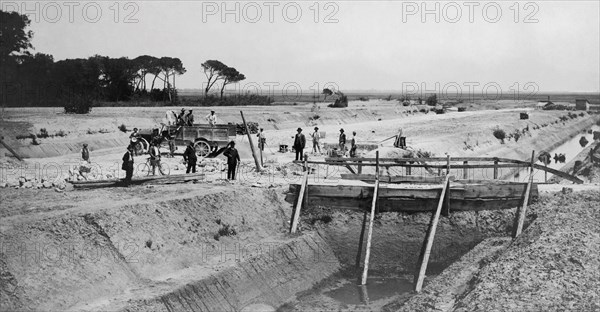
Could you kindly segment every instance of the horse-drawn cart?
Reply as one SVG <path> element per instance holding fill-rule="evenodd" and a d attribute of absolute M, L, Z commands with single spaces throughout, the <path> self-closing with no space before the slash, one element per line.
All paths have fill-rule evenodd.
<path fill-rule="evenodd" d="M 193 142 L 197 155 L 203 157 L 208 157 L 213 152 L 218 150 L 219 148 L 224 147 L 231 141 L 235 139 L 236 133 L 236 125 L 232 124 L 224 124 L 211 126 L 207 124 L 197 124 L 190 126 L 163 125 L 160 129 L 156 128 L 151 131 L 140 131 L 142 139 L 148 142 L 157 142 L 163 148 L 170 150 L 169 141 L 172 140 L 175 146 L 175 150 L 182 152 L 184 151 L 189 142 Z M 144 152 L 148 150 L 146 144 L 141 144 L 141 147 Z"/>

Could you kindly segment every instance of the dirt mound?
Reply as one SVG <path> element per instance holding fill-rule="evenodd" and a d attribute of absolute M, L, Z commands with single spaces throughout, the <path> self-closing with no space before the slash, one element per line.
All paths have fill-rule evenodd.
<path fill-rule="evenodd" d="M 560 194 L 542 199 L 537 205 L 539 217 L 497 260 L 484 267 L 472 283 L 469 293 L 454 306 L 454 311 L 488 311 L 511 310 L 544 311 L 566 310 L 571 311 L 596 311 L 600 309 L 600 298 L 597 291 L 600 287 L 600 256 L 596 251 L 600 249 L 600 192 Z"/>

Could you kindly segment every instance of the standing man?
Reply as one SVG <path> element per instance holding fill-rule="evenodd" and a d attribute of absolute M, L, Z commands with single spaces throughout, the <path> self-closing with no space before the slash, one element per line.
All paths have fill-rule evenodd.
<path fill-rule="evenodd" d="M 177 125 L 181 126 L 185 125 L 185 108 L 182 108 L 180 113 L 177 117 Z"/>
<path fill-rule="evenodd" d="M 210 114 L 206 116 L 206 118 L 208 122 L 211 126 L 215 126 L 217 123 L 217 116 L 215 115 L 215 111 L 211 111 L 211 113 Z"/>
<path fill-rule="evenodd" d="M 187 167 L 186 174 L 190 173 L 190 170 L 192 173 L 196 173 L 196 169 L 197 157 L 193 142 L 191 141 L 190 141 L 183 155 L 184 160 L 187 164 Z"/>
<path fill-rule="evenodd" d="M 357 142 L 356 135 L 356 131 L 353 131 L 353 136 L 351 140 L 351 146 L 350 153 L 350 157 L 356 157 Z"/>
<path fill-rule="evenodd" d="M 346 146 L 345 147 L 346 141 L 346 136 L 344 132 L 344 128 L 340 129 L 339 142 L 339 148 L 343 155 L 345 154 Z"/>
<path fill-rule="evenodd" d="M 227 149 L 224 153 L 224 156 L 226 156 L 228 160 L 227 159 L 228 168 L 227 179 L 230 180 L 235 180 L 235 178 L 236 168 L 240 159 L 238 151 L 235 148 L 235 141 L 234 143 L 233 141 L 229 143 L 229 147 Z"/>
<path fill-rule="evenodd" d="M 155 141 L 152 141 L 150 148 L 149 155 L 150 153 L 150 162 L 152 169 L 152 175 L 155 175 L 155 171 L 157 166 L 159 167 L 159 172 L 162 176 L 163 175 L 162 168 L 161 169 L 160 159 L 161 157 L 159 149 Z"/>
<path fill-rule="evenodd" d="M 193 126 L 194 121 L 194 117 L 192 111 L 193 110 L 189 110 L 188 114 L 186 115 L 186 119 L 185 119 L 187 126 Z"/>
<path fill-rule="evenodd" d="M 303 159 L 303 149 L 305 148 L 306 140 L 301 128 L 298 128 L 297 131 L 298 132 L 295 136 L 294 144 L 293 146 L 296 152 L 296 155 L 295 160 L 299 160 L 302 161 Z"/>
<path fill-rule="evenodd" d="M 313 154 L 316 154 L 318 148 L 319 154 L 321 154 L 321 151 L 319 143 L 320 137 L 319 129 L 320 128 L 316 127 L 313 129 L 315 130 L 312 135 L 313 145 Z"/>
<path fill-rule="evenodd" d="M 85 161 L 89 163 L 89 155 L 88 144 L 86 143 L 84 143 L 82 149 L 82 159 Z"/>
<path fill-rule="evenodd" d="M 257 134 L 258 140 L 258 146 L 260 150 L 264 152 L 265 142 L 266 144 L 266 138 L 264 132 L 263 133 L 264 129 L 262 128 L 260 128 L 260 132 Z"/>
<path fill-rule="evenodd" d="M 124 181 L 126 186 L 128 186 L 131 182 L 132 177 L 134 168 L 134 155 L 133 148 L 131 145 L 127 147 L 127 151 L 124 155 L 122 159 L 123 160 L 122 169 L 126 171 L 126 175 Z"/>

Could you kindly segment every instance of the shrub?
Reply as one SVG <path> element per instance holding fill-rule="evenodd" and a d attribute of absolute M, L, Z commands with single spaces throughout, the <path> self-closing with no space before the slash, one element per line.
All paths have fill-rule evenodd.
<path fill-rule="evenodd" d="M 458 107 L 458 112 L 463 112 L 467 110 L 467 107 Z"/>
<path fill-rule="evenodd" d="M 121 124 L 118 128 L 119 130 L 123 132 L 127 132 L 128 130 L 126 126 L 127 125 Z"/>
<path fill-rule="evenodd" d="M 517 141 L 519 140 L 521 136 L 521 133 L 517 128 L 513 134 L 513 136 L 515 140 L 515 142 L 519 142 Z"/>
<path fill-rule="evenodd" d="M 389 94 L 387 98 L 386 96 L 386 100 L 388 101 L 391 101 L 392 100 L 392 96 L 390 93 L 390 96 Z"/>
<path fill-rule="evenodd" d="M 41 128 L 40 131 L 40 132 L 37 136 L 40 138 L 48 138 L 49 136 L 48 132 L 45 128 Z"/>
<path fill-rule="evenodd" d="M 581 117 L 584 117 L 585 116 L 584 112 L 582 112 L 578 115 Z"/>
<path fill-rule="evenodd" d="M 214 239 L 217 240 L 218 240 L 223 236 L 235 236 L 237 233 L 235 229 L 231 226 L 227 224 L 222 224 L 220 229 L 219 229 L 218 233 L 214 235 Z"/>
<path fill-rule="evenodd" d="M 504 139 L 506 138 L 506 134 L 504 130 L 503 130 L 498 127 L 497 126 L 494 130 L 493 128 L 493 133 L 494 137 L 500 140 L 502 145 L 503 143 L 504 145 Z"/>
<path fill-rule="evenodd" d="M 436 106 L 438 102 L 436 93 L 430 96 L 426 99 L 426 104 L 429 106 Z"/>
<path fill-rule="evenodd" d="M 62 129 L 58 131 L 55 135 L 55 136 L 64 137 L 68 134 L 63 130 Z"/>
<path fill-rule="evenodd" d="M 418 112 L 427 113 L 425 114 L 429 113 L 429 109 L 425 108 L 422 108 L 418 110 L 420 111 Z"/>
<path fill-rule="evenodd" d="M 370 100 L 366 97 L 362 96 L 357 99 L 360 101 L 368 101 Z"/>
<path fill-rule="evenodd" d="M 38 141 L 36 136 L 34 135 L 33 135 L 31 144 L 34 145 L 40 145 L 39 141 Z"/>
<path fill-rule="evenodd" d="M 18 135 L 17 134 L 16 139 L 34 139 L 35 137 L 35 135 L 31 133 L 30 133 L 26 135 Z"/>

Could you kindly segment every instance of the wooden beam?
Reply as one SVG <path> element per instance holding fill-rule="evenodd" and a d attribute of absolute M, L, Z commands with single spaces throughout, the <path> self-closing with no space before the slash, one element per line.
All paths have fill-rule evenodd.
<path fill-rule="evenodd" d="M 425 241 L 425 247 L 422 251 L 420 257 L 421 262 L 417 276 L 416 275 L 415 290 L 417 292 L 421 292 L 423 283 L 425 276 L 427 267 L 438 223 L 444 199 L 449 183 L 449 175 L 446 175 L 446 180 L 436 209 L 428 229 Z"/>
<path fill-rule="evenodd" d="M 377 157 L 376 164 L 377 164 L 376 169 L 376 178 L 371 206 L 370 215 L 369 225 L 368 229 L 366 250 L 365 257 L 365 261 L 361 281 L 361 285 L 366 285 L 369 265 L 371 244 L 372 238 L 374 218 L 378 194 L 379 184 L 379 160 L 378 162 L 379 151 L 376 151 L 376 159 Z"/>
<path fill-rule="evenodd" d="M 523 202 L 522 206 L 518 207 L 516 218 L 515 226 L 513 228 L 513 238 L 517 237 L 521 234 L 523 227 L 526 214 L 526 210 L 531 189 L 533 181 L 533 174 L 531 174 L 530 177 L 529 182 L 526 189 L 525 194 L 523 198 Z"/>
<path fill-rule="evenodd" d="M 0 139 L 0 144 L 2 145 L 20 161 L 23 161 L 23 158 L 15 151 L 5 142 L 2 140 L 4 139 Z"/>
<path fill-rule="evenodd" d="M 380 176 L 380 182 L 389 183 L 422 183 L 431 184 L 442 183 L 445 177 L 433 176 Z M 342 174 L 340 175 L 343 180 L 358 180 L 366 182 L 374 182 L 376 178 L 374 174 Z M 455 179 L 451 176 L 451 181 Z"/>
<path fill-rule="evenodd" d="M 301 210 L 303 205 L 305 193 L 307 192 L 308 176 L 308 171 L 306 171 L 303 176 L 302 183 L 300 190 L 299 190 L 297 203 L 293 213 L 291 227 L 290 231 L 291 233 L 295 233 L 297 229 L 298 224 L 300 217 Z"/>
<path fill-rule="evenodd" d="M 192 181 L 202 180 L 205 178 L 205 174 L 201 173 L 196 174 L 176 175 L 160 176 L 138 177 L 132 179 L 130 184 L 135 185 L 148 185 L 171 184 L 184 183 Z M 118 187 L 124 184 L 123 180 L 119 179 L 113 179 L 109 180 L 99 180 L 77 181 L 68 182 L 73 185 L 74 189 L 89 189 L 111 187 Z"/>
<path fill-rule="evenodd" d="M 252 155 L 255 161 L 256 171 L 259 172 L 262 170 L 259 157 L 257 155 L 252 139 L 252 137 L 246 123 L 243 113 L 243 111 L 240 111 L 240 112 L 244 126 L 245 129 L 249 140 L 250 148 L 251 146 Z"/>

